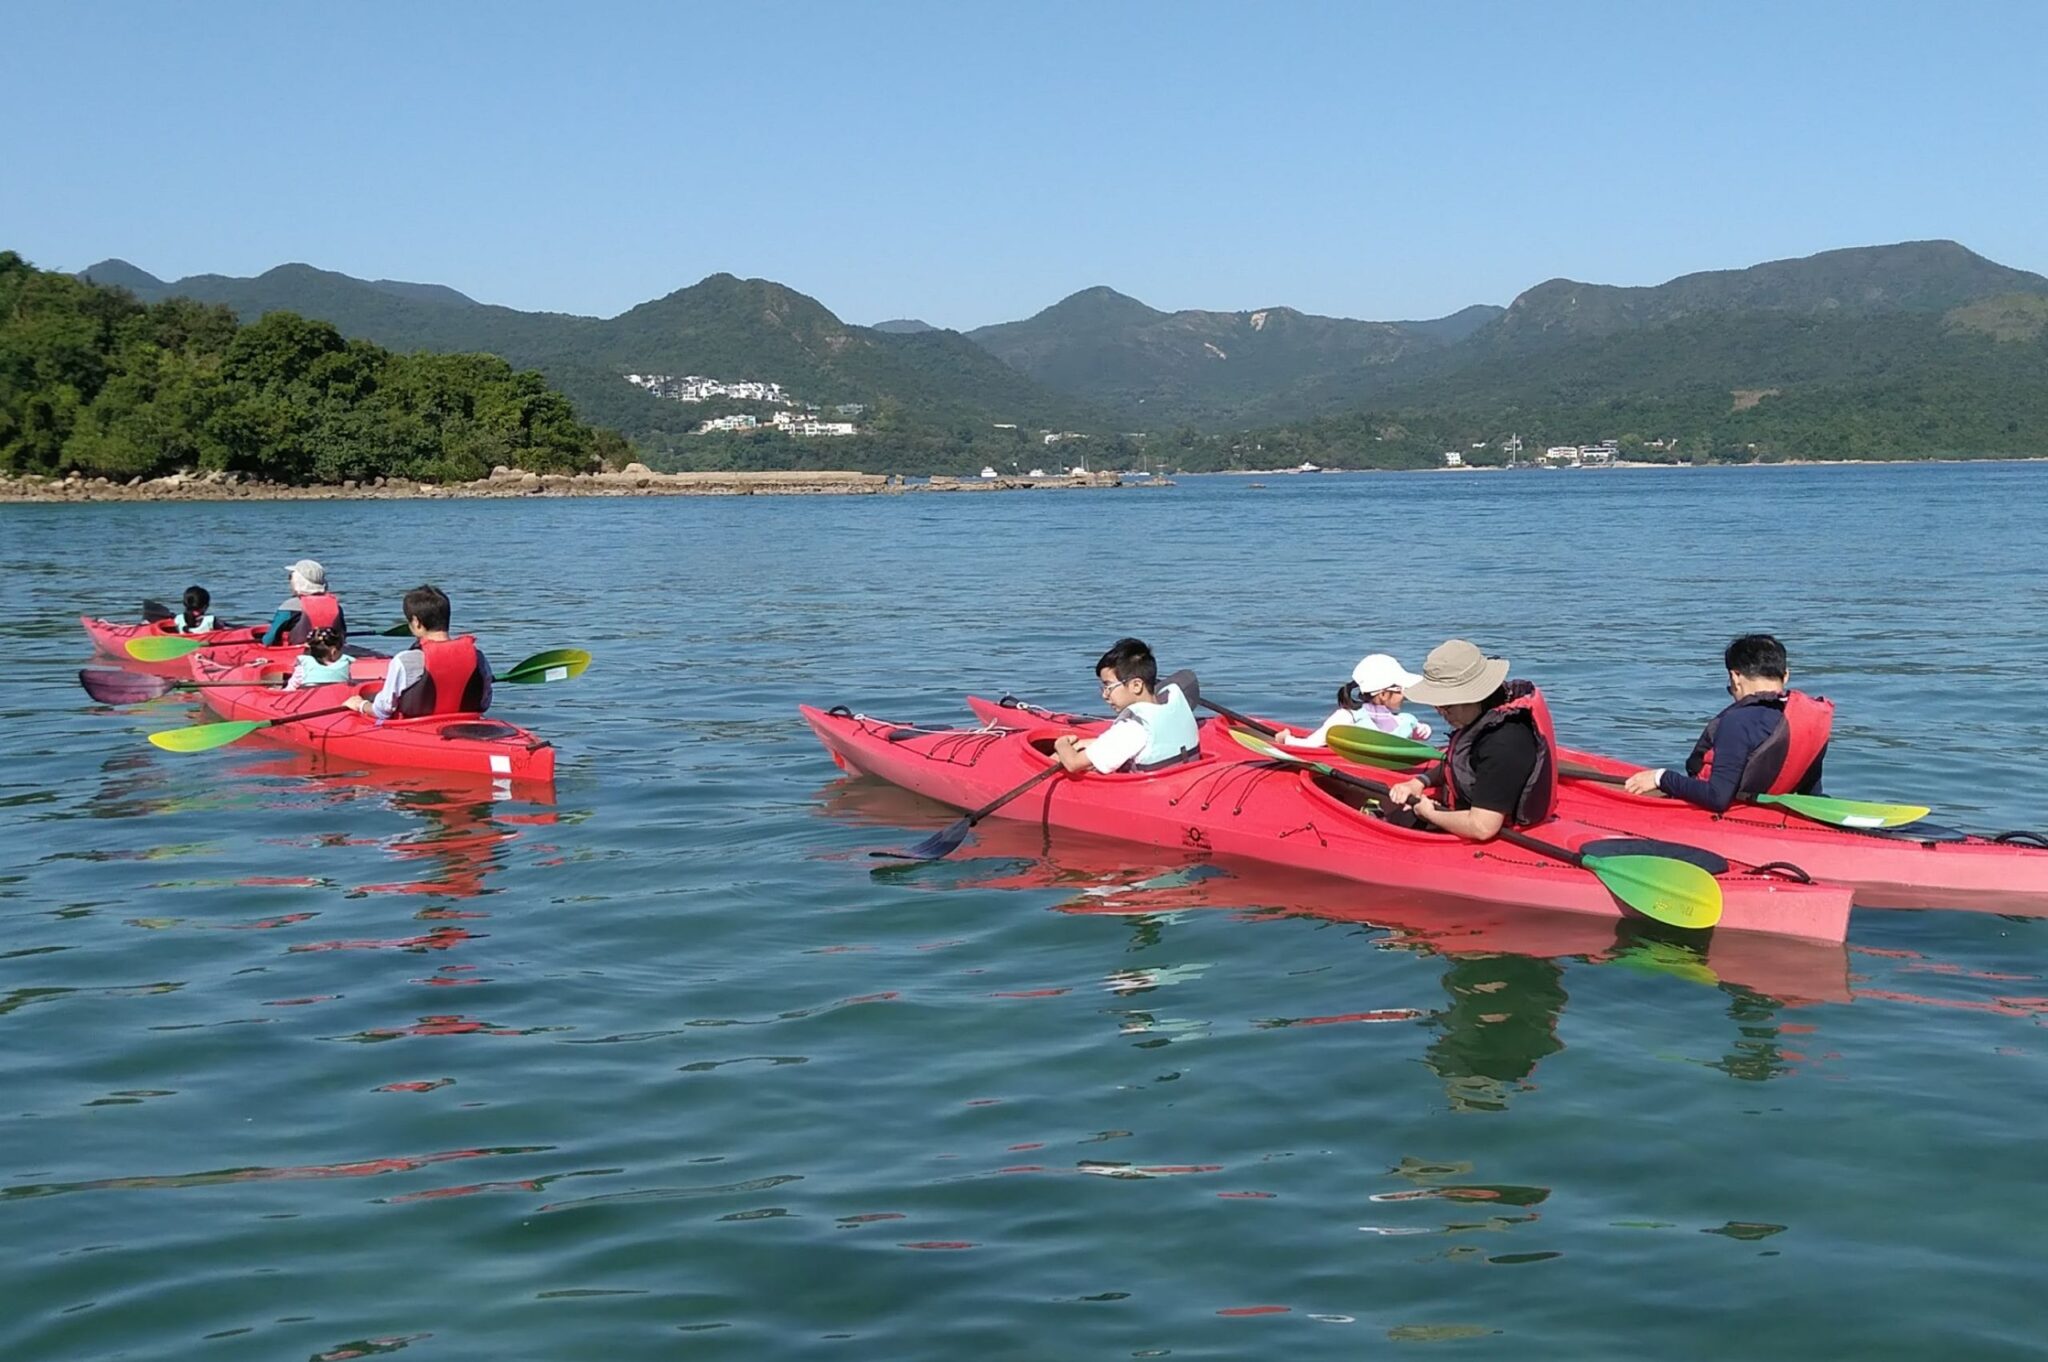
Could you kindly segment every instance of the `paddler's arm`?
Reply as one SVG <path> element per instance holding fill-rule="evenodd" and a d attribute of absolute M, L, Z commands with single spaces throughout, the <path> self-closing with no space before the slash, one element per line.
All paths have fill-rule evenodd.
<path fill-rule="evenodd" d="M 271 621 L 259 642 L 265 646 L 274 646 L 280 642 L 285 631 L 289 628 L 299 612 L 295 610 L 281 607 L 275 612 Z"/>
<path fill-rule="evenodd" d="M 1070 734 L 1057 737 L 1054 746 L 1054 755 L 1064 769 L 1071 774 L 1079 774 L 1090 771 L 1093 767 L 1086 751 L 1086 742 Z"/>
<path fill-rule="evenodd" d="M 414 660 L 424 661 L 416 651 L 409 650 L 394 657 L 388 667 L 382 688 L 372 701 L 359 695 L 350 697 L 345 703 L 347 707 L 378 722 L 382 722 L 396 714 L 399 696 L 418 679 L 410 667 Z"/>
<path fill-rule="evenodd" d="M 1421 797 L 1411 807 L 1417 816 L 1442 831 L 1452 833 L 1466 840 L 1481 842 L 1490 841 L 1499 834 L 1505 824 L 1505 816 L 1498 811 L 1483 809 L 1448 811 L 1441 809 L 1429 798 Z"/>
<path fill-rule="evenodd" d="M 1500 811 L 1477 808 L 1455 811 L 1443 810 L 1427 792 L 1432 786 L 1417 778 L 1410 778 L 1391 787 L 1388 794 L 1389 802 L 1409 809 L 1421 820 L 1440 830 L 1474 842 L 1490 841 L 1498 835 L 1505 823 L 1505 815 Z"/>

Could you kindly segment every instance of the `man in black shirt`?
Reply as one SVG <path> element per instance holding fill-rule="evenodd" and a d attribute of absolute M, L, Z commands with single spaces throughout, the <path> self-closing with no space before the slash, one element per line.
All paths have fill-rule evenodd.
<path fill-rule="evenodd" d="M 1393 786 L 1388 798 L 1395 806 L 1409 808 L 1420 822 L 1473 841 L 1490 841 L 1506 826 L 1526 826 L 1547 817 L 1555 797 L 1550 755 L 1546 749 L 1540 696 L 1525 682 L 1507 683 L 1508 660 L 1488 657 L 1468 641 L 1450 640 L 1428 654 L 1421 682 L 1408 688 L 1407 697 L 1435 706 L 1453 729 L 1445 760 L 1428 779 L 1412 778 Z"/>

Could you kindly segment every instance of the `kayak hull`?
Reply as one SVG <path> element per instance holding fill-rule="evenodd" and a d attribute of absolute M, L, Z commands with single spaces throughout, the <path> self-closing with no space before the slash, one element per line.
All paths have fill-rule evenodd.
<path fill-rule="evenodd" d="M 1607 961 L 1699 980 L 1737 985 L 1784 1003 L 1850 1003 L 1848 948 L 1841 944 L 1749 932 L 1711 932 L 1674 942 L 1662 929 L 1581 914 L 1534 912 L 1512 905 L 1481 905 L 1426 891 L 1361 890 L 1325 875 L 1246 861 L 1224 867 L 1211 858 L 1123 842 L 1097 834 L 1048 830 L 1024 821 L 990 818 L 977 825 L 969 845 L 956 855 L 957 873 L 930 884 L 1034 892 L 1054 896 L 1053 910 L 1078 915 L 1139 917 L 1193 911 L 1229 911 L 1254 924 L 1294 917 L 1369 925 L 1389 934 L 1373 943 L 1451 959 L 1507 955 L 1536 959 Z M 898 787 L 866 778 L 841 778 L 818 791 L 819 816 L 873 830 L 876 836 L 925 836 L 953 821 L 958 811 Z"/>
<path fill-rule="evenodd" d="M 1476 844 L 1435 833 L 1397 828 L 1350 806 L 1309 773 L 1211 757 L 1155 773 L 1066 777 L 1048 781 L 1006 804 L 993 815 L 1202 855 L 1215 855 L 1307 870 L 1398 891 L 1419 889 L 1465 901 L 1614 918 L 1635 917 L 1584 869 L 1500 843 Z M 872 776 L 958 808 L 977 808 L 1047 768 L 1050 733 L 978 729 L 919 732 L 863 716 L 799 706 L 802 714 L 843 770 Z M 1735 869 L 1720 877 L 1724 898 L 1723 930 L 1768 932 L 1837 943 L 1845 937 L 1849 891 L 1835 886 L 1809 885 Z M 1607 833 L 1555 819 L 1537 830 L 1544 840 L 1572 849 Z"/>
<path fill-rule="evenodd" d="M 1618 835 L 1634 835 L 1687 843 L 1748 864 L 1792 863 L 1814 878 L 1851 886 L 1858 906 L 1957 909 L 2026 916 L 2048 916 L 2048 850 L 1973 836 L 1957 841 L 1913 841 L 1910 827 L 1889 835 L 1827 826 L 1769 806 L 1739 805 L 1719 816 L 1679 800 L 1628 794 L 1614 784 L 1567 777 L 1560 782 L 1559 814 Z M 969 707 L 982 722 L 1030 728 L 1099 722 L 970 696 Z M 1560 760 L 1624 776 L 1636 768 L 1599 754 L 1561 748 Z M 1250 757 L 1217 723 L 1204 725 L 1205 751 L 1227 756 L 1230 748 Z M 1326 748 L 1292 749 L 1338 767 L 1367 771 Z"/>
<path fill-rule="evenodd" d="M 310 751 L 338 762 L 399 767 L 412 770 L 459 772 L 502 780 L 545 781 L 554 778 L 555 748 L 528 730 L 475 714 L 392 720 L 381 724 L 351 711 L 275 725 L 259 734 L 273 742 Z M 190 675 L 198 681 L 270 683 L 202 688 L 198 693 L 210 709 L 227 720 L 272 720 L 340 705 L 352 694 L 374 695 L 390 662 L 385 658 L 358 658 L 350 680 L 293 691 L 279 689 L 297 649 L 261 650 L 238 665 L 223 665 L 204 652 L 190 656 Z M 474 731 L 487 725 L 488 737 Z"/>
<path fill-rule="evenodd" d="M 141 673 L 183 679 L 190 676 L 190 654 L 163 661 L 147 662 L 132 657 L 125 649 L 130 639 L 163 635 L 165 631 L 150 623 L 127 624 L 81 615 L 80 622 L 97 651 L 129 670 Z M 231 664 L 240 662 L 257 648 L 260 631 L 247 627 L 232 627 L 192 636 L 209 640 L 204 653 L 223 663 Z"/>

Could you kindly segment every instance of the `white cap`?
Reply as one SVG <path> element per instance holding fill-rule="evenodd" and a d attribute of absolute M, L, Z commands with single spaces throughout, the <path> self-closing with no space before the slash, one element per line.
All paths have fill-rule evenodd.
<path fill-rule="evenodd" d="M 324 589 L 326 585 L 326 576 L 324 568 L 319 562 L 311 559 L 302 559 L 286 566 L 286 571 L 298 580 L 313 588 Z"/>
<path fill-rule="evenodd" d="M 1380 691 L 1397 687 L 1405 689 L 1421 681 L 1422 677 L 1404 670 L 1395 657 L 1382 653 L 1369 655 L 1362 659 L 1353 670 L 1352 679 L 1361 691 L 1368 696 Z"/>

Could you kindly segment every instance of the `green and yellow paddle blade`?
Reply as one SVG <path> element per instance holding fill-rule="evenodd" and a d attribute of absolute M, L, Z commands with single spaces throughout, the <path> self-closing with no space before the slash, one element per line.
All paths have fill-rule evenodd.
<path fill-rule="evenodd" d="M 1364 726 L 1347 725 L 1332 727 L 1324 737 L 1331 749 L 1350 759 L 1372 765 L 1403 767 L 1441 759 L 1443 753 L 1430 745 Z"/>
<path fill-rule="evenodd" d="M 1721 887 L 1715 877 L 1701 867 L 1670 858 L 1645 855 L 1585 856 L 1580 861 L 1615 897 L 1644 916 L 1676 927 L 1697 929 L 1714 926 L 1722 917 L 1723 899 Z"/>
<path fill-rule="evenodd" d="M 1231 737 L 1243 746 L 1264 757 L 1306 766 L 1320 774 L 1331 775 L 1338 774 L 1328 765 L 1278 747 L 1257 735 L 1235 727 L 1229 727 L 1228 731 Z"/>
<path fill-rule="evenodd" d="M 1756 796 L 1756 803 L 1782 807 L 1793 813 L 1820 823 L 1847 828 L 1875 829 L 1905 826 L 1926 817 L 1930 811 L 1927 807 L 1861 801 L 1821 796 L 1789 794 L 1779 795 L 1765 794 Z"/>
<path fill-rule="evenodd" d="M 147 662 L 169 661 L 185 656 L 207 646 L 208 639 L 198 637 L 169 635 L 144 635 L 130 639 L 125 646 L 130 657 Z"/>
<path fill-rule="evenodd" d="M 224 746 L 269 725 L 268 720 L 226 721 L 153 732 L 148 735 L 150 743 L 164 750 L 179 753 L 197 753 Z"/>
<path fill-rule="evenodd" d="M 591 654 L 581 649 L 568 648 L 545 651 L 523 659 L 505 672 L 494 677 L 499 682 L 519 684 L 536 684 L 557 682 L 580 676 L 592 662 Z"/>

